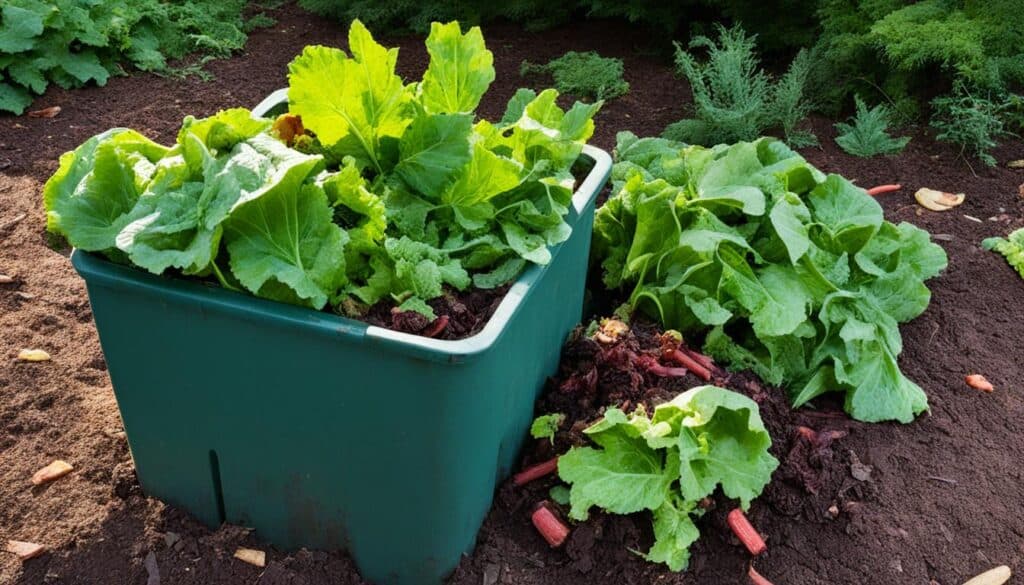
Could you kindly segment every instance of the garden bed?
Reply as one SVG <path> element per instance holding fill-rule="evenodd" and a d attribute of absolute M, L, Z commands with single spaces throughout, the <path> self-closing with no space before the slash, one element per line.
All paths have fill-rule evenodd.
<path fill-rule="evenodd" d="M 812 119 L 824 147 L 800 152 L 822 171 L 838 172 L 864 186 L 900 182 L 904 190 L 878 198 L 890 221 L 909 221 L 934 233 L 949 255 L 950 268 L 931 283 L 933 303 L 922 316 L 904 327 L 903 372 L 928 392 L 932 411 L 909 425 L 859 423 L 848 419 L 837 404 L 822 403 L 819 410 L 790 411 L 779 393 L 744 375 L 732 376 L 728 387 L 758 398 L 782 467 L 749 515 L 770 546 L 755 566 L 775 583 L 958 583 L 998 563 L 1017 568 L 1022 558 L 1024 484 L 1017 454 L 1024 450 L 1024 405 L 1018 385 L 1024 378 L 1024 285 L 1002 257 L 980 249 L 980 240 L 1024 225 L 1024 201 L 1018 193 L 1024 171 L 975 166 L 976 177 L 954 150 L 918 134 L 899 157 L 859 159 L 843 154 L 834 144 L 830 120 Z M 11 555 L 0 556 L 0 582 L 24 583 L 146 583 L 146 556 L 152 551 L 163 583 L 211 584 L 359 583 L 353 565 L 343 553 L 279 552 L 235 527 L 211 532 L 183 514 L 143 495 L 136 484 L 83 284 L 65 257 L 48 249 L 39 192 L 61 153 L 108 126 L 133 126 L 159 142 L 171 142 L 185 112 L 203 116 L 236 104 L 253 104 L 284 83 L 285 65 L 308 43 L 343 44 L 345 29 L 289 7 L 277 12 L 278 27 L 253 33 L 244 55 L 211 65 L 215 82 L 181 81 L 142 75 L 113 79 L 106 88 L 48 92 L 33 107 L 62 106 L 54 119 L 0 118 L 0 272 L 16 277 L 14 283 L 0 285 L 0 336 L 8 360 L 0 375 L 0 537 L 45 543 L 52 552 L 22 565 Z M 677 575 L 632 555 L 626 547 L 643 549 L 650 537 L 633 517 L 599 518 L 576 529 L 564 550 L 549 550 L 529 523 L 530 506 L 548 493 L 542 481 L 525 489 L 502 486 L 472 556 L 465 559 L 450 582 L 459 584 L 532 583 L 745 583 L 748 557 L 724 526 L 725 506 L 704 517 L 689 572 Z M 611 150 L 616 129 L 651 136 L 682 115 L 686 92 L 665 63 L 637 56 L 645 38 L 607 22 L 526 35 L 515 27 L 487 27 L 498 75 L 481 114 L 495 118 L 515 89 L 521 60 L 543 62 L 572 48 L 623 57 L 631 93 L 604 105 L 593 144 Z M 831 457 L 820 457 L 821 485 L 813 495 L 792 471 L 796 426 L 849 432 L 830 446 Z M 919 209 L 911 194 L 922 185 L 967 194 L 967 201 L 956 210 L 938 214 Z M 76 465 L 73 475 L 43 488 L 28 489 L 31 474 L 57 456 Z M 427 63 L 420 36 L 400 39 L 402 76 L 417 77 Z M 230 557 L 238 545 L 269 550 L 267 568 L 257 569 Z M 42 347 L 54 356 L 50 363 L 20 364 L 10 359 L 23 347 Z M 964 374 L 983 372 L 997 388 L 992 395 L 965 386 Z M 994 152 L 1000 163 L 1024 157 L 1024 145 L 1015 140 Z M 869 480 L 856 480 L 850 469 L 855 460 L 871 468 Z"/>

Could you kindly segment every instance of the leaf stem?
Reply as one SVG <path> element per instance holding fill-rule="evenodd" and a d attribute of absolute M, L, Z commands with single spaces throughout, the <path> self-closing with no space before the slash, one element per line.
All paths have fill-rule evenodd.
<path fill-rule="evenodd" d="M 225 277 L 220 270 L 215 261 L 211 261 L 211 266 L 216 277 L 223 288 L 236 292 L 242 292 L 240 289 L 229 283 Z"/>

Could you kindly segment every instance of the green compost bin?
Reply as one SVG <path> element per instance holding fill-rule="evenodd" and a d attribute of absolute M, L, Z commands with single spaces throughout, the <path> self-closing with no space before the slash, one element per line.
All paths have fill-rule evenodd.
<path fill-rule="evenodd" d="M 192 281 L 154 275 L 75 250 L 71 262 L 85 280 L 107 364 L 141 486 L 146 493 L 191 513 L 212 528 L 226 522 L 255 528 L 259 537 L 280 548 L 347 549 L 368 581 L 384 584 L 430 584 L 440 582 L 472 548 L 498 482 L 508 475 L 526 435 L 536 397 L 548 375 L 555 371 L 564 339 L 580 319 L 596 195 L 608 179 L 611 160 L 605 152 L 588 146 L 583 152 L 594 164 L 575 194 L 570 212 L 571 238 L 552 250 L 552 262 L 544 267 L 532 265 L 520 276 L 480 334 L 458 341 L 435 340 L 396 332 L 326 313 L 260 299 Z M 284 94 L 275 93 L 256 110 L 262 115 L 283 104 Z"/>

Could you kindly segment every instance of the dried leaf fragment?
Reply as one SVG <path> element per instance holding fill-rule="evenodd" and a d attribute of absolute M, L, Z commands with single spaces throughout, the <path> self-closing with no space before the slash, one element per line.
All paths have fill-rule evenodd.
<path fill-rule="evenodd" d="M 38 556 L 45 552 L 46 546 L 35 543 L 12 540 L 7 540 L 6 551 L 16 555 L 20 560 L 24 561 Z"/>
<path fill-rule="evenodd" d="M 53 118 L 61 112 L 62 108 L 59 106 L 53 106 L 42 109 L 28 112 L 26 116 L 33 118 Z"/>
<path fill-rule="evenodd" d="M 234 554 L 234 558 L 238 559 L 249 564 L 259 567 L 265 567 L 266 553 L 263 551 L 244 548 L 238 548 Z"/>
<path fill-rule="evenodd" d="M 976 576 L 967 581 L 962 585 L 1001 585 L 1005 583 L 1010 579 L 1012 572 L 1008 566 L 1004 565 L 992 569 Z"/>
<path fill-rule="evenodd" d="M 55 460 L 32 475 L 31 481 L 33 485 L 39 485 L 56 480 L 68 474 L 75 468 L 63 460 Z"/>
<path fill-rule="evenodd" d="M 1008 161 L 1006 166 L 1009 168 L 1020 169 L 1024 169 L 1024 159 L 1019 159 L 1015 160 Z"/>
<path fill-rule="evenodd" d="M 304 134 L 305 130 L 300 116 L 290 113 L 286 113 L 277 117 L 272 127 L 272 132 L 276 134 L 278 138 L 284 142 L 289 146 L 293 146 L 295 142 L 295 138 Z"/>
<path fill-rule="evenodd" d="M 921 188 L 915 194 L 915 198 L 920 205 L 932 211 L 945 211 L 961 204 L 965 199 L 965 194 L 961 193 L 955 194 L 936 190 L 928 188 Z"/>
<path fill-rule="evenodd" d="M 18 354 L 17 359 L 21 361 L 34 362 L 48 361 L 52 358 L 49 353 L 40 349 L 23 349 Z"/>
<path fill-rule="evenodd" d="M 983 375 L 977 374 L 970 374 L 965 377 L 965 382 L 971 387 L 986 392 L 990 393 L 994 391 L 994 387 Z"/>

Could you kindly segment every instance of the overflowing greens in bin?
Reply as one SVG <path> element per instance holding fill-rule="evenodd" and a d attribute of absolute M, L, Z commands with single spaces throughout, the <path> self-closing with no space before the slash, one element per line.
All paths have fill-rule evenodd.
<path fill-rule="evenodd" d="M 440 296 L 445 289 L 492 288 L 515 279 L 528 263 L 545 264 L 552 258 L 548 247 L 568 239 L 571 230 L 566 221 L 575 182 L 570 170 L 595 128 L 592 119 L 601 105 L 577 103 L 567 111 L 556 105 L 557 91 L 518 90 L 500 121 L 477 120 L 474 111 L 496 74 L 479 27 L 463 33 L 458 23 L 434 24 L 426 43 L 431 63 L 419 82 L 405 83 L 395 72 L 399 49 L 381 47 L 358 20 L 349 30 L 349 50 L 310 45 L 289 66 L 289 112 L 275 120 L 254 118 L 247 109 L 228 109 L 206 119 L 186 118 L 174 144 L 166 148 L 129 129 L 114 129 L 96 136 L 61 158 L 60 167 L 46 185 L 44 195 L 49 230 L 66 238 L 71 245 L 160 274 L 172 269 L 186 275 L 217 278 L 225 287 L 247 291 L 258 296 L 320 309 L 331 304 L 356 313 L 385 298 L 432 317 L 427 300 Z"/>
<path fill-rule="evenodd" d="M 909 421 L 928 407 L 923 389 L 903 375 L 896 362 L 903 346 L 897 324 L 913 319 L 926 309 L 931 295 L 924 282 L 946 268 L 946 254 L 924 231 L 905 222 L 897 225 L 884 220 L 880 206 L 865 191 L 838 175 L 824 175 L 780 142 L 768 139 L 707 148 L 623 133 L 618 138 L 617 162 L 613 170 L 614 194 L 596 214 L 594 250 L 603 268 L 604 283 L 610 288 L 629 287 L 631 304 L 687 336 L 705 336 L 704 351 L 737 368 L 751 368 L 769 383 L 788 385 L 794 405 L 801 405 L 827 392 L 844 392 L 847 412 L 861 421 Z"/>

